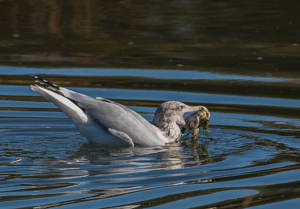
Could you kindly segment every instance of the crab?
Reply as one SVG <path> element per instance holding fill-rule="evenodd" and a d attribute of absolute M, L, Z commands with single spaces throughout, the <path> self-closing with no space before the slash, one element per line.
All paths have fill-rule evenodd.
<path fill-rule="evenodd" d="M 195 112 L 190 115 L 185 119 L 186 123 L 182 128 L 181 133 L 182 131 L 182 134 L 187 130 L 193 135 L 193 139 L 197 139 L 199 132 L 199 128 L 202 127 L 203 127 L 203 132 L 205 136 L 209 137 L 210 135 L 210 133 L 208 129 L 209 125 L 210 114 L 207 108 L 203 106 L 202 105 L 202 110 L 201 110 Z"/>

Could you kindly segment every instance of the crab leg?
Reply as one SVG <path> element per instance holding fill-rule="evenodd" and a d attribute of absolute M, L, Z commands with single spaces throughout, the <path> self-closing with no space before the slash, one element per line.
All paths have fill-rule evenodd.
<path fill-rule="evenodd" d="M 199 128 L 194 128 L 193 135 L 193 139 L 197 139 L 199 132 Z"/>
<path fill-rule="evenodd" d="M 190 132 L 192 134 L 193 134 L 195 140 L 198 136 L 199 132 L 200 117 L 197 115 L 196 118 L 196 124 L 195 122 L 194 126 Z"/>

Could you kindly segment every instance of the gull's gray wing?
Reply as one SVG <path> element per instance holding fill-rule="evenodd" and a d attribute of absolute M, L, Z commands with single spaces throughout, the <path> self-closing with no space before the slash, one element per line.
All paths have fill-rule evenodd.
<path fill-rule="evenodd" d="M 132 146 L 134 146 L 134 144 L 132 140 L 126 133 L 116 130 L 109 128 L 108 129 L 108 130 L 112 135 L 117 136 L 117 137 L 122 139 L 122 140 L 126 142 Z"/>
<path fill-rule="evenodd" d="M 144 118 L 134 111 L 125 106 L 115 102 L 102 98 L 98 97 L 97 99 L 90 97 L 86 95 L 75 92 L 62 87 L 58 89 L 68 98 L 74 102 L 80 107 L 85 110 L 87 114 L 93 118 L 102 128 L 111 132 L 112 134 L 122 136 L 126 138 L 130 138 L 133 142 L 135 144 L 152 146 L 159 145 L 164 145 L 164 143 L 157 135 L 154 129 L 150 123 Z"/>

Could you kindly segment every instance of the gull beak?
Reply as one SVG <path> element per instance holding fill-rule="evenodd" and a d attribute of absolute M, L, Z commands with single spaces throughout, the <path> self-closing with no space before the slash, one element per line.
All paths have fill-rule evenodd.
<path fill-rule="evenodd" d="M 186 106 L 188 107 L 185 113 L 189 112 L 193 112 L 201 110 L 206 107 L 200 106 Z"/>

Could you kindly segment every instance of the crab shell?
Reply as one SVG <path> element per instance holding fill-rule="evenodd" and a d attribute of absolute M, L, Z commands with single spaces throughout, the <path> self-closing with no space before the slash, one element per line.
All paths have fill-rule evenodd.
<path fill-rule="evenodd" d="M 191 115 L 186 118 L 186 123 L 192 131 L 192 133 L 194 137 L 194 139 L 198 137 L 199 129 L 199 127 L 203 127 L 203 131 L 206 136 L 210 136 L 210 134 L 208 130 L 209 124 L 210 113 L 206 107 L 203 107 L 202 110 L 200 110 L 191 114 Z"/>
<path fill-rule="evenodd" d="M 186 123 L 190 128 L 194 128 L 197 123 L 197 118 L 199 118 L 199 123 L 198 127 L 203 127 L 207 129 L 208 127 L 210 115 L 209 110 L 208 112 L 207 108 L 203 107 L 203 109 L 193 113 L 186 118 Z"/>

